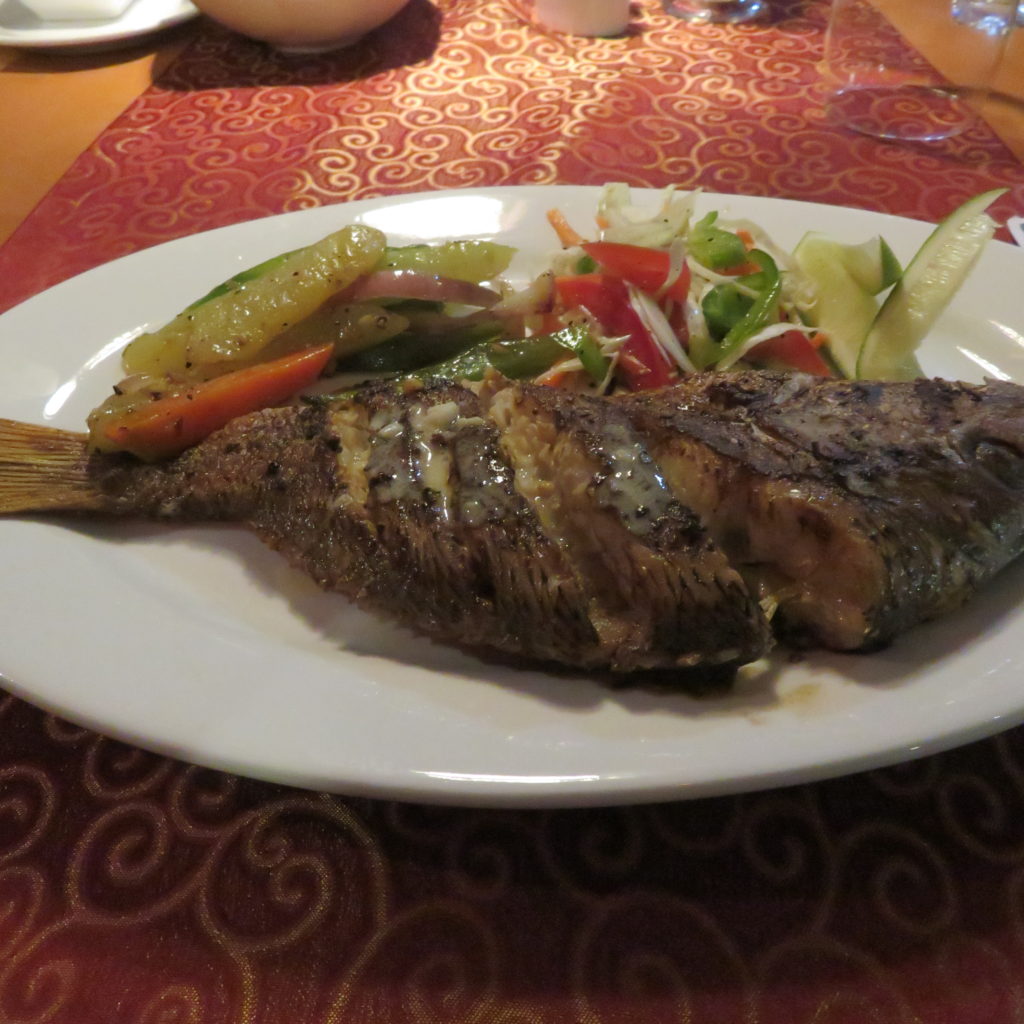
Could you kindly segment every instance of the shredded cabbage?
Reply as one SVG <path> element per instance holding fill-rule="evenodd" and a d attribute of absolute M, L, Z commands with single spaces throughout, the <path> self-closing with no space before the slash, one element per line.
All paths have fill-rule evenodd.
<path fill-rule="evenodd" d="M 666 188 L 659 208 L 653 212 L 633 205 L 629 186 L 623 183 L 605 185 L 598 203 L 598 222 L 603 240 L 656 248 L 668 248 L 675 239 L 685 236 L 689 228 L 699 191 L 679 194 L 673 185 Z"/>

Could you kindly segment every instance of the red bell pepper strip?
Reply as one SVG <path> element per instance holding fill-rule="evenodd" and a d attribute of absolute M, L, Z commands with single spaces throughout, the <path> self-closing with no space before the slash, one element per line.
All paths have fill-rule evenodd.
<path fill-rule="evenodd" d="M 317 379 L 333 354 L 333 345 L 326 345 L 294 353 L 269 362 L 258 364 L 191 386 L 182 392 L 157 399 L 146 405 L 129 411 L 104 425 L 103 434 L 117 449 L 126 451 L 148 460 L 170 457 L 193 445 L 239 416 L 283 402 Z"/>
<path fill-rule="evenodd" d="M 679 373 L 660 350 L 641 319 L 630 303 L 627 285 L 622 279 L 608 274 L 595 273 L 556 278 L 555 287 L 559 301 L 567 308 L 579 307 L 587 310 L 599 323 L 603 331 L 610 337 L 627 337 L 620 350 L 618 369 L 627 386 L 635 391 L 657 388 L 672 382 Z"/>
<path fill-rule="evenodd" d="M 583 244 L 582 248 L 604 271 L 628 282 L 651 296 L 660 297 L 671 270 L 671 257 L 668 251 L 621 243 L 599 241 Z M 686 301 L 690 286 L 690 269 L 683 263 L 679 273 L 664 292 L 664 296 L 682 304 Z"/>
<path fill-rule="evenodd" d="M 833 371 L 818 350 L 816 341 L 821 337 L 809 338 L 804 332 L 793 330 L 762 342 L 750 349 L 744 357 L 753 362 L 779 364 L 798 371 L 821 376 L 833 376 Z"/>

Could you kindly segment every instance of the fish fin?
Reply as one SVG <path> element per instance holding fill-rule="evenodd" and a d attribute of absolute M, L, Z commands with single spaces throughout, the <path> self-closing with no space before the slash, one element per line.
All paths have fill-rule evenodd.
<path fill-rule="evenodd" d="M 88 469 L 87 435 L 69 432 L 53 428 L 0 419 L 0 515 L 43 511 L 76 512 L 97 511 L 107 504 L 102 494 L 90 480 Z"/>

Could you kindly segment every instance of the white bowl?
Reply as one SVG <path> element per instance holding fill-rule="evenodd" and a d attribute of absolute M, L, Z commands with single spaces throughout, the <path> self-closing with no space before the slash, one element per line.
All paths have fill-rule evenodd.
<path fill-rule="evenodd" d="M 239 33 L 268 43 L 283 51 L 296 53 L 325 51 L 352 45 L 369 32 L 386 22 L 405 6 L 408 0 L 194 0 L 195 6 L 218 22 Z"/>

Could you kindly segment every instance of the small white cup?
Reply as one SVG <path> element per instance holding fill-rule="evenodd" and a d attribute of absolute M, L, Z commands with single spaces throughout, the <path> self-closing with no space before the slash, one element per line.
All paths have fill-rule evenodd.
<path fill-rule="evenodd" d="M 630 0 L 535 0 L 534 17 L 537 24 L 552 31 L 585 36 L 613 36 L 626 32 L 630 19 Z"/>

